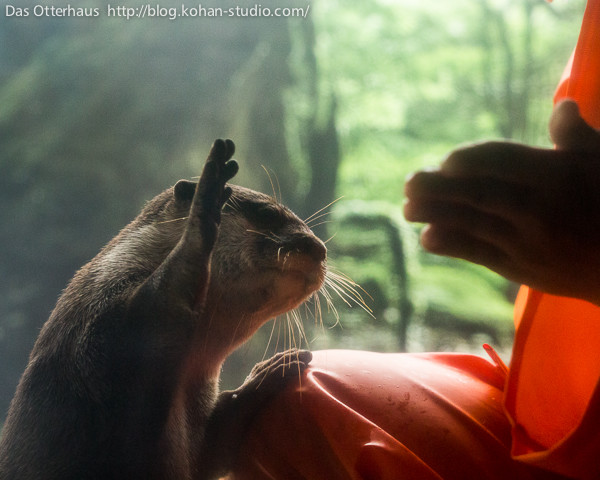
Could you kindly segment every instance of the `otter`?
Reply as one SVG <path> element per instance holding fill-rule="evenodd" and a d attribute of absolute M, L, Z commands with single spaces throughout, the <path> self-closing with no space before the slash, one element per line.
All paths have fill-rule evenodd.
<path fill-rule="evenodd" d="M 301 350 L 282 352 L 254 367 L 241 388 L 218 393 L 219 372 L 226 357 L 266 321 L 301 304 L 323 284 L 326 270 L 326 247 L 296 215 L 269 196 L 228 183 L 238 171 L 232 140 L 215 140 L 198 182 L 183 180 L 150 201 L 135 220 L 123 229 L 97 256 L 79 270 L 63 292 L 38 337 L 10 407 L 0 443 L 0 480 L 203 479 L 224 475 L 233 462 L 239 440 L 261 406 L 311 361 L 311 353 Z"/>

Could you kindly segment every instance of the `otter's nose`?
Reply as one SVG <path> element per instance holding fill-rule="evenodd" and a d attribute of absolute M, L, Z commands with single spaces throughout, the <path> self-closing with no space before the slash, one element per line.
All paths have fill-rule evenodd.
<path fill-rule="evenodd" d="M 327 256 L 327 249 L 324 243 L 320 239 L 313 235 L 302 234 L 298 234 L 292 236 L 289 240 L 288 247 L 289 251 L 296 251 L 308 255 L 316 262 L 322 262 L 326 260 Z"/>

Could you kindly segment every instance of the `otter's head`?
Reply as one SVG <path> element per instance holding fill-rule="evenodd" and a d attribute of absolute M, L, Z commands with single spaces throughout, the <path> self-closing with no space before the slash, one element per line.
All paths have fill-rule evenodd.
<path fill-rule="evenodd" d="M 252 316 L 256 322 L 262 322 L 297 307 L 323 284 L 326 272 L 326 248 L 323 242 L 315 236 L 305 223 L 290 210 L 270 196 L 237 186 L 231 186 L 233 193 L 223 210 L 220 232 L 212 257 L 209 294 L 220 295 L 236 292 L 234 298 L 228 299 L 229 305 L 243 311 L 245 315 Z"/>
<path fill-rule="evenodd" d="M 233 193 L 223 208 L 218 238 L 211 257 L 210 279 L 206 298 L 205 313 L 215 318 L 217 324 L 236 322 L 236 337 L 243 341 L 266 321 L 297 307 L 322 286 L 326 276 L 326 263 L 327 251 L 323 242 L 315 236 L 308 226 L 289 209 L 278 202 L 272 197 L 240 186 L 229 185 Z M 162 229 L 181 235 L 182 223 L 175 220 L 187 215 L 196 184 L 182 179 L 171 191 L 173 200 L 167 210 L 169 218 L 174 220 L 172 225 L 161 221 Z M 163 217 L 166 210 L 160 209 Z"/>

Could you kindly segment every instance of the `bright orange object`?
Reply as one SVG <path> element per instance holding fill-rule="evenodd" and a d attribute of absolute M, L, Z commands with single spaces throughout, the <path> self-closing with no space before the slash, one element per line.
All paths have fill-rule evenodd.
<path fill-rule="evenodd" d="M 580 478 L 600 478 L 600 308 L 584 301 L 545 294 L 522 286 L 515 308 L 515 319 L 517 330 L 505 402 L 508 413 L 513 425 L 513 439 L 512 452 L 515 458 L 533 465 L 537 465 Z M 600 0 L 588 0 L 578 43 L 555 96 L 555 102 L 569 97 L 576 101 L 583 118 L 595 128 L 600 128 Z"/>
<path fill-rule="evenodd" d="M 312 364 L 302 377 L 300 387 L 288 388 L 263 410 L 242 448 L 241 459 L 232 478 L 236 480 L 300 480 L 442 480 L 544 480 L 558 478 L 510 459 L 510 427 L 502 407 L 505 368 L 473 355 L 440 353 L 426 354 L 384 354 L 367 352 L 327 350 L 314 353 Z"/>
<path fill-rule="evenodd" d="M 441 480 L 546 480 L 562 478 L 594 479 L 600 476 L 600 308 L 583 301 L 550 295 L 522 287 L 515 308 L 517 332 L 511 365 L 507 379 L 505 367 L 472 355 L 446 354 L 379 354 L 366 352 L 332 351 L 317 352 L 299 388 L 288 388 L 266 407 L 242 445 L 242 454 L 232 478 L 239 480 Z M 600 128 L 600 0 L 589 0 L 577 46 L 557 92 L 555 101 L 567 97 L 576 100 L 584 119 L 594 127 Z"/>

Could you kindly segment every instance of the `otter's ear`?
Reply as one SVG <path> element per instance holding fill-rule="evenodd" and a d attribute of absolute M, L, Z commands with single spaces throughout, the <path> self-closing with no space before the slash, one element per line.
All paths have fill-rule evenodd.
<path fill-rule="evenodd" d="M 192 200 L 196 189 L 197 183 L 186 180 L 181 180 L 176 183 L 173 190 L 173 194 L 176 201 L 184 201 L 188 202 Z"/>

